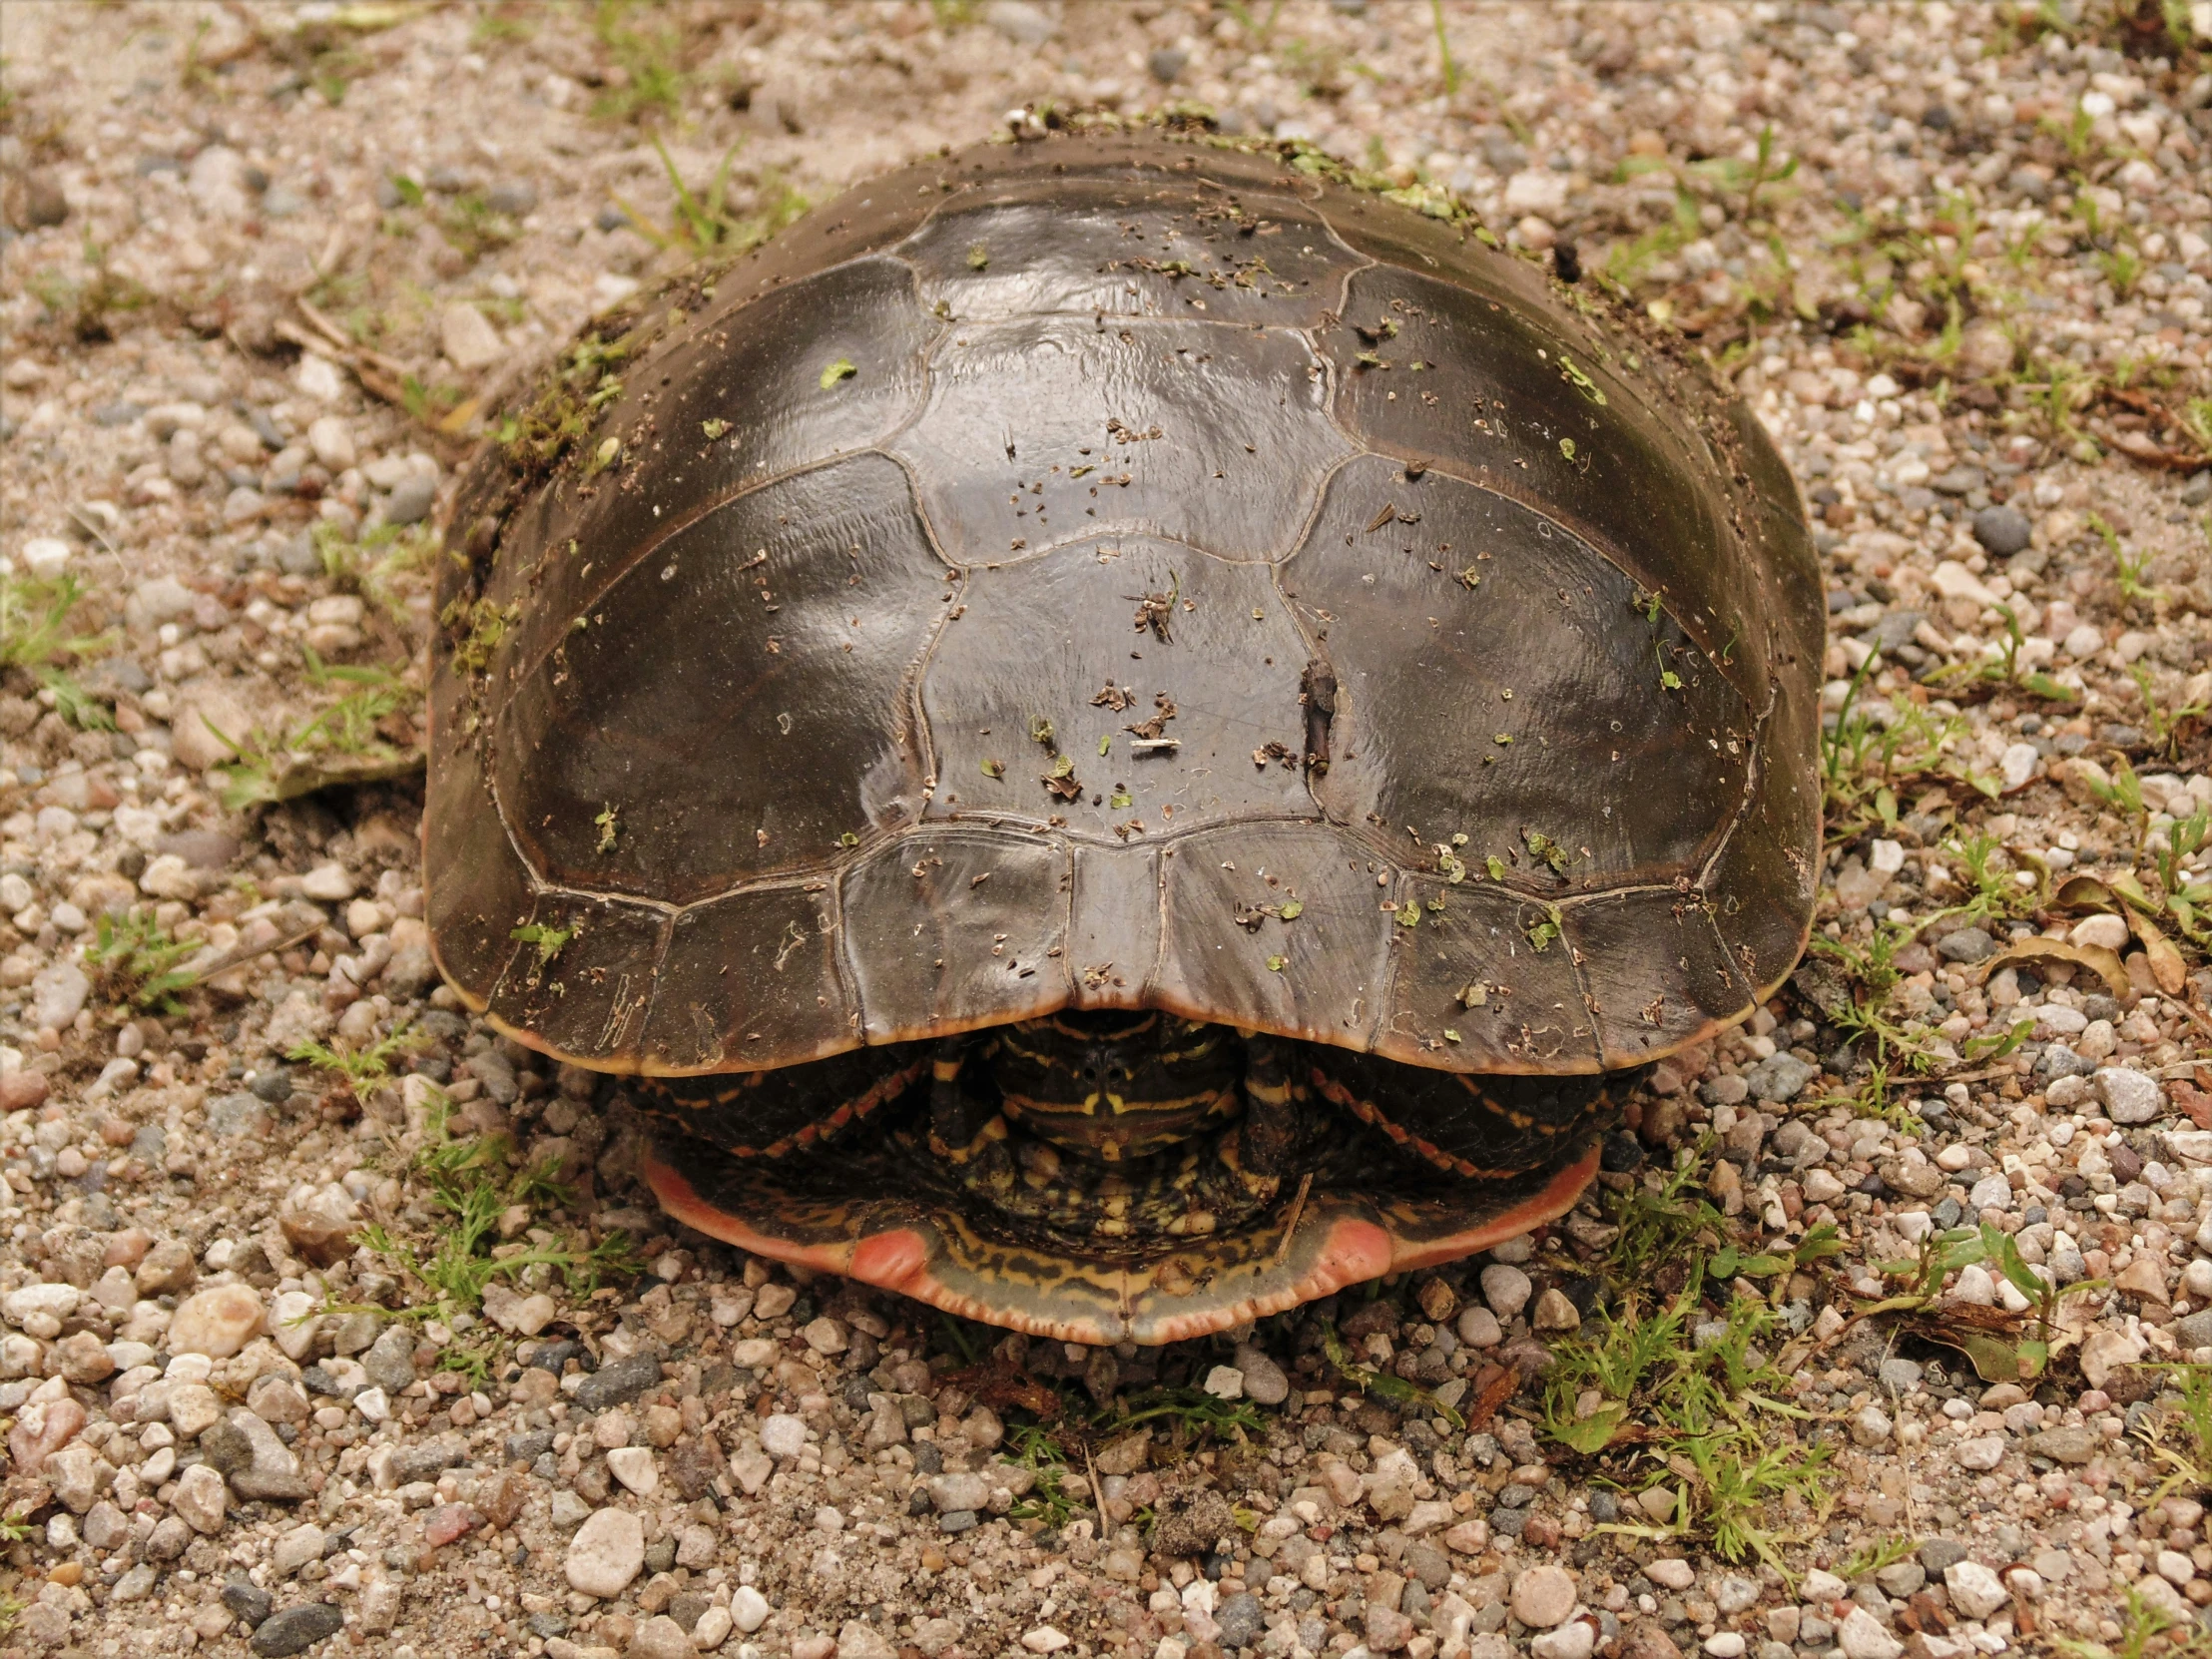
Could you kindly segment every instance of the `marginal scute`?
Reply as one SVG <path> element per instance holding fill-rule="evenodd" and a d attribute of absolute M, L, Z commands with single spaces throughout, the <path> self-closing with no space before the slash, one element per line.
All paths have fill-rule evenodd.
<path fill-rule="evenodd" d="M 1068 857 L 1063 848 L 1018 832 L 946 826 L 902 836 L 857 861 L 842 877 L 843 953 L 862 1015 L 865 1040 L 876 1043 L 1009 1022 L 1061 1006 L 1068 992 L 1062 948 L 1066 937 Z"/>
<path fill-rule="evenodd" d="M 854 1047 L 861 1041 L 837 964 L 837 924 L 833 894 L 797 885 L 748 890 L 677 913 L 655 983 L 643 1038 L 643 1071 L 656 1074 L 681 1075 L 817 1059 Z"/>
<path fill-rule="evenodd" d="M 1592 1072 L 1601 1063 L 1584 990 L 1570 947 L 1559 935 L 1559 907 L 1482 880 L 1455 884 L 1423 877 L 1405 882 L 1398 890 L 1395 945 L 1386 1017 L 1372 1046 L 1376 1054 L 1411 1064 L 1456 1071 L 1516 1074 Z"/>
<path fill-rule="evenodd" d="M 863 455 L 741 496 L 651 548 L 521 680 L 501 722 L 501 796 L 517 837 L 548 880 L 678 902 L 696 901 L 747 880 L 830 861 L 846 836 L 897 827 L 918 816 L 923 785 L 922 748 L 904 697 L 923 651 L 946 608 L 941 567 L 931 554 L 900 468 L 879 455 Z"/>
<path fill-rule="evenodd" d="M 1663 611 L 1647 617 L 1621 570 L 1568 530 L 1521 503 L 1434 472 L 1415 478 L 1382 457 L 1364 456 L 1338 471 L 1306 548 L 1283 569 L 1283 586 L 1314 625 L 1338 677 L 1332 765 L 1314 787 L 1336 821 L 1388 825 L 1394 851 L 1434 867 L 1453 857 L 1479 872 L 1494 857 L 1509 883 L 1540 894 L 1671 878 L 1704 862 L 1726 825 L 1714 809 L 1743 799 L 1755 727 L 1751 709 Z M 1531 650 L 1531 619 L 1542 628 L 1542 647 Z"/>
<path fill-rule="evenodd" d="M 1703 892 L 1669 887 L 1597 894 L 1563 908 L 1564 941 L 1579 956 L 1605 1066 L 1616 1069 L 1637 1065 L 1681 1046 L 1715 1021 L 1749 1014 L 1757 989 L 1726 948 Z"/>
<path fill-rule="evenodd" d="M 637 1047 L 671 921 L 668 910 L 642 904 L 558 890 L 540 893 L 489 1002 L 489 1015 L 505 1028 L 531 1032 L 548 1050 L 576 1063 L 623 1067 Z"/>
<path fill-rule="evenodd" d="M 1291 329 L 1258 330 L 1185 320 L 1048 315 L 960 325 L 934 354 L 928 407 L 888 448 L 911 465 L 924 509 L 948 558 L 963 565 L 1000 561 L 1105 530 L 1183 541 L 1221 559 L 1270 560 L 1288 553 L 1314 503 L 1320 479 L 1351 447 L 1325 413 L 1325 380 L 1304 336 Z"/>
<path fill-rule="evenodd" d="M 1066 968 L 1072 982 L 1072 1005 L 1085 1008 L 1140 1007 L 1160 953 L 1162 929 L 1161 847 L 1140 841 L 1125 846 L 1079 845 L 1075 847 Z"/>
<path fill-rule="evenodd" d="M 1392 873 L 1386 863 L 1362 855 L 1360 846 L 1329 825 L 1255 823 L 1179 839 L 1164 857 L 1165 935 L 1152 1001 L 1196 1019 L 1224 1019 L 1275 1033 L 1348 1046 L 1365 1046 L 1380 1017 L 1388 968 L 1390 916 L 1380 907 L 1389 892 L 1377 886 L 1377 872 Z"/>
<path fill-rule="evenodd" d="M 529 873 L 514 849 L 483 775 L 480 749 L 450 740 L 435 749 L 429 769 L 424 821 L 437 828 L 425 845 L 425 916 L 434 955 L 441 970 L 475 1006 L 483 1006 L 516 948 L 510 930 L 525 923 L 535 902 Z"/>

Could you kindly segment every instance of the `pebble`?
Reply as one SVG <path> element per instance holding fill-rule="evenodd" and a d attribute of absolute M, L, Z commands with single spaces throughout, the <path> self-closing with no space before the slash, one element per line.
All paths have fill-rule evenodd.
<path fill-rule="evenodd" d="M 1541 1631 L 1530 1640 L 1530 1651 L 1535 1659 L 1589 1659 L 1596 1645 L 1596 1629 L 1590 1621 L 1583 1619 L 1570 1622 L 1551 1629 Z"/>
<path fill-rule="evenodd" d="M 642 1522 L 635 1513 L 611 1507 L 596 1510 L 571 1539 L 564 1564 L 570 1586 L 582 1593 L 607 1600 L 619 1595 L 645 1566 L 645 1542 Z"/>
<path fill-rule="evenodd" d="M 236 1283 L 214 1287 L 191 1296 L 179 1305 L 169 1327 L 168 1346 L 172 1354 L 197 1354 L 224 1360 L 240 1352 L 263 1328 L 266 1313 L 261 1295 L 250 1286 Z"/>
<path fill-rule="evenodd" d="M 273 1614 L 256 1629 L 249 1643 L 250 1651 L 267 1659 L 279 1659 L 283 1656 L 299 1654 L 342 1629 L 344 1621 L 341 1609 L 328 1603 L 310 1602 L 286 1608 Z"/>
<path fill-rule="evenodd" d="M 2091 1084 L 2113 1122 L 2126 1126 L 2152 1122 L 2166 1111 L 2164 1092 L 2158 1081 L 2142 1072 L 2122 1067 L 2100 1067 L 2093 1075 Z"/>
<path fill-rule="evenodd" d="M 760 1431 L 762 1449 L 773 1457 L 796 1458 L 807 1444 L 807 1427 L 804 1418 L 787 1413 L 775 1413 L 762 1420 Z"/>
<path fill-rule="evenodd" d="M 1955 1562 L 1944 1568 L 1943 1579 L 1951 1606 L 1970 1619 L 1985 1619 L 2010 1600 L 2009 1594 L 1994 1571 L 1979 1563 L 1968 1559 Z"/>
<path fill-rule="evenodd" d="M 1687 1561 L 1678 1557 L 1663 1557 L 1648 1563 L 1642 1570 L 1653 1583 L 1674 1591 L 1687 1591 L 1695 1582 L 1695 1571 Z"/>
<path fill-rule="evenodd" d="M 1906 1646 L 1864 1607 L 1854 1605 L 1837 1630 L 1837 1640 L 1846 1659 L 1900 1659 Z"/>
<path fill-rule="evenodd" d="M 1282 1404 L 1290 1395 L 1290 1378 L 1276 1362 L 1256 1347 L 1246 1343 L 1235 1350 L 1235 1370 L 1241 1375 L 1244 1394 L 1259 1404 L 1273 1406 Z"/>
<path fill-rule="evenodd" d="M 1555 1565 L 1546 1564 L 1522 1570 L 1514 1579 L 1511 1589 L 1511 1611 L 1523 1624 L 1535 1629 L 1549 1629 L 1563 1623 L 1572 1613 L 1577 1597 L 1576 1581 L 1567 1570 Z"/>
<path fill-rule="evenodd" d="M 759 1631 L 767 1621 L 772 1611 L 770 1604 L 759 1589 L 751 1585 L 743 1585 L 732 1594 L 731 1607 L 733 1622 L 738 1632 L 749 1635 Z"/>
<path fill-rule="evenodd" d="M 690 1633 L 665 1613 L 646 1618 L 637 1625 L 625 1653 L 625 1659 L 693 1659 L 699 1650 Z"/>
<path fill-rule="evenodd" d="M 223 1527 L 230 1503 L 230 1491 L 221 1474 L 208 1464 L 200 1463 L 186 1468 L 179 1477 L 171 1502 L 172 1510 L 197 1532 L 212 1535 Z"/>
<path fill-rule="evenodd" d="M 660 1486 L 658 1463 L 651 1449 L 646 1447 L 624 1446 L 608 1450 L 606 1460 L 609 1471 L 624 1486 L 641 1497 L 650 1497 Z"/>
<path fill-rule="evenodd" d="M 605 1363 L 597 1372 L 586 1378 L 575 1393 L 575 1401 L 580 1410 L 597 1413 L 634 1400 L 650 1388 L 657 1388 L 662 1381 L 660 1362 L 653 1354 L 641 1352 Z"/>
<path fill-rule="evenodd" d="M 1533 1286 L 1529 1276 L 1516 1267 L 1500 1263 L 1493 1263 L 1482 1270 L 1479 1281 L 1485 1302 L 1499 1321 L 1510 1321 L 1525 1308 L 1533 1292 Z"/>
<path fill-rule="evenodd" d="M 2026 549 L 2030 544 L 2032 527 L 2027 517 L 2009 504 L 1987 506 L 1975 513 L 1971 522 L 1972 534 L 1981 547 L 1992 556 L 2008 558 Z"/>

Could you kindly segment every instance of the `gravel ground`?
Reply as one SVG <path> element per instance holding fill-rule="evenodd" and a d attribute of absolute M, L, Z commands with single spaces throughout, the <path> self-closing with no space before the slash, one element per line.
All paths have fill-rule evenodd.
<path fill-rule="evenodd" d="M 9 7 L 0 124 L 0 527 L 8 608 L 0 718 L 0 1410 L 8 1419 L 0 1652 L 681 1655 L 1341 1654 L 1942 1659 L 2138 1634 L 2212 1604 L 2201 1445 L 2179 1420 L 2212 1351 L 2212 1100 L 2197 902 L 2212 668 L 2206 53 L 2206 6 L 1446 6 L 1447 65 L 1426 6 L 992 3 L 679 8 L 147 5 Z M 1819 517 L 1831 591 L 1832 836 L 1818 956 L 1749 1028 L 1658 1068 L 1577 1215 L 1478 1262 L 1179 1350 L 1090 1354 L 1015 1340 L 742 1258 L 657 1219 L 619 1098 L 471 1025 L 431 972 L 422 937 L 413 747 L 435 506 L 486 414 L 584 320 L 681 261 L 667 161 L 700 195 L 735 144 L 720 224 L 741 236 L 889 163 L 986 136 L 1022 104 L 1142 110 L 1176 98 L 1210 105 L 1226 130 L 1309 140 L 1397 184 L 1443 184 L 1532 252 L 1560 243 L 1712 354 L 1784 443 Z M 1596 1368 L 1611 1333 L 1655 1329 L 1651 1296 L 1680 1309 L 1672 1359 L 1627 1381 Z"/>

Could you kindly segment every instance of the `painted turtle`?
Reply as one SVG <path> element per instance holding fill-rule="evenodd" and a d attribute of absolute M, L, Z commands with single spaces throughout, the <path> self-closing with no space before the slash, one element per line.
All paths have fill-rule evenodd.
<path fill-rule="evenodd" d="M 425 855 L 436 959 L 466 1003 L 527 1045 L 632 1082 L 657 1132 L 648 1178 L 673 1216 L 745 1249 L 857 1277 L 965 1315 L 1073 1342 L 1169 1342 L 1489 1245 L 1562 1213 L 1585 1187 L 1629 1072 L 1738 1020 L 1793 967 L 1814 907 L 1821 590 L 1794 483 L 1755 420 L 1637 318 L 1507 251 L 1446 201 L 1392 199 L 1311 152 L 1116 132 L 982 147 L 879 178 L 583 337 L 470 472 L 452 512 L 434 663 Z"/>

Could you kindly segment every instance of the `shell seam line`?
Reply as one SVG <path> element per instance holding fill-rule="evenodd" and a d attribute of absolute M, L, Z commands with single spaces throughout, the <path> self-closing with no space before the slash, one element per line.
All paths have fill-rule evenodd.
<path fill-rule="evenodd" d="M 1261 826 L 1321 826 L 1344 834 L 1343 827 L 1328 819 L 1257 815 L 1150 837 L 1145 848 L 1129 848 L 1120 843 L 1068 837 L 1055 841 L 1024 831 L 1009 835 L 973 822 L 942 820 L 915 825 L 871 844 L 867 858 L 849 864 L 818 863 L 781 874 L 743 881 L 696 899 L 680 902 L 632 893 L 553 881 L 539 872 L 515 846 L 516 856 L 531 880 L 533 896 L 553 896 L 657 912 L 672 918 L 736 898 L 777 891 L 808 892 L 808 882 L 830 877 L 817 893 L 838 886 L 863 861 L 871 861 L 901 843 L 944 833 L 969 842 L 997 839 L 1016 845 L 1065 853 L 1071 862 L 1081 849 L 1111 853 L 1176 848 L 1210 834 L 1242 830 Z M 1562 895 L 1535 894 L 1502 882 L 1489 882 L 1474 890 L 1495 891 L 1515 901 L 1542 904 L 1565 915 L 1600 902 L 1645 894 L 1679 894 L 1683 889 L 1667 882 L 1634 882 Z M 1430 879 L 1427 873 L 1389 860 L 1402 880 Z M 1165 887 L 1165 864 L 1161 865 L 1161 885 Z M 1702 883 L 1691 891 L 1703 896 Z"/>
<path fill-rule="evenodd" d="M 617 584 L 641 566 L 658 549 L 675 536 L 696 527 L 716 513 L 752 495 L 824 471 L 855 458 L 875 454 L 896 464 L 897 458 L 883 451 L 873 441 L 833 453 L 819 460 L 744 483 L 712 499 L 684 520 L 669 524 L 661 533 L 639 543 L 630 557 L 583 604 L 583 610 L 604 600 Z M 510 689 L 487 714 L 491 722 L 502 718 L 515 693 L 512 689 L 536 674 L 568 638 L 564 627 L 545 647 L 525 663 L 511 664 L 505 677 Z"/>

